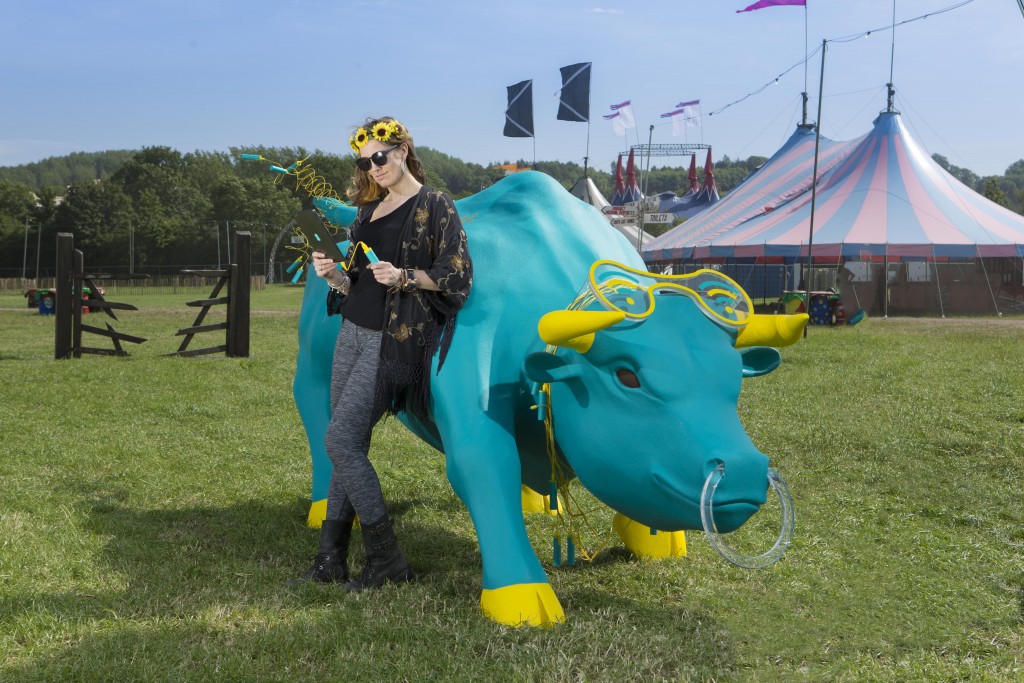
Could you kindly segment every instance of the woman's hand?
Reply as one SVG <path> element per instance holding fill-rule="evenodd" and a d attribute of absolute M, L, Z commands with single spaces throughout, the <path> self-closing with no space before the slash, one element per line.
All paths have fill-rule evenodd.
<path fill-rule="evenodd" d="M 393 287 L 401 282 L 403 278 L 404 271 L 387 262 L 382 261 L 369 264 L 369 268 L 373 274 L 377 282 L 387 287 Z"/>
<path fill-rule="evenodd" d="M 368 266 L 372 271 L 377 282 L 389 288 L 405 283 L 406 278 L 404 270 L 396 267 L 387 262 L 378 262 Z M 419 289 L 433 291 L 439 291 L 439 288 L 424 270 L 413 270 L 412 274 L 416 282 L 416 288 Z"/>
<path fill-rule="evenodd" d="M 321 252 L 313 251 L 311 255 L 316 274 L 326 280 L 330 286 L 337 288 L 344 287 L 347 276 L 337 268 L 337 263 L 327 257 Z"/>
<path fill-rule="evenodd" d="M 331 272 L 337 270 L 337 263 L 334 261 L 328 258 L 322 252 L 314 251 L 311 254 L 315 270 L 318 276 L 323 277 L 326 279 Z"/>

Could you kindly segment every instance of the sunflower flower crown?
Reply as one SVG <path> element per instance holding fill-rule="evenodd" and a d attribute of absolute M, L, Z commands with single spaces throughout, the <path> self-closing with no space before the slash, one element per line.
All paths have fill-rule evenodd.
<path fill-rule="evenodd" d="M 371 140 L 376 140 L 385 144 L 394 139 L 396 142 L 408 136 L 406 128 L 395 119 L 378 121 L 367 128 L 359 127 L 349 139 L 350 148 L 358 155 L 363 146 Z"/>

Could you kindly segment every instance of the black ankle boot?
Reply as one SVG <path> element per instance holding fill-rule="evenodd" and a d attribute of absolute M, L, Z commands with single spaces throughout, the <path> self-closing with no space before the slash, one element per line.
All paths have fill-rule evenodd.
<path fill-rule="evenodd" d="M 290 583 L 298 584 L 310 581 L 325 583 L 339 583 L 348 581 L 349 575 L 347 560 L 348 549 L 352 530 L 353 520 L 324 520 L 322 524 L 318 552 L 311 566 L 297 579 Z"/>
<path fill-rule="evenodd" d="M 373 588 L 378 588 L 389 582 L 396 583 L 411 581 L 414 575 L 399 547 L 393 529 L 393 521 L 386 516 L 374 526 L 362 525 L 362 531 L 366 556 L 366 563 L 360 575 L 345 586 L 347 591 L 356 593 Z"/>

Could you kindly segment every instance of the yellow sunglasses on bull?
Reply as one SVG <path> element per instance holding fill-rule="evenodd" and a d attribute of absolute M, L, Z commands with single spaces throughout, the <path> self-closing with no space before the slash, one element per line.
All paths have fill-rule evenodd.
<path fill-rule="evenodd" d="M 605 308 L 624 313 L 628 319 L 639 320 L 648 317 L 655 308 L 657 294 L 681 294 L 690 298 L 704 315 L 723 328 L 738 331 L 745 326 L 753 314 L 753 305 L 743 288 L 730 278 L 714 270 L 704 269 L 681 275 L 666 275 L 637 270 L 611 260 L 599 260 L 591 266 L 588 281 L 569 308 L 582 309 L 596 301 Z"/>

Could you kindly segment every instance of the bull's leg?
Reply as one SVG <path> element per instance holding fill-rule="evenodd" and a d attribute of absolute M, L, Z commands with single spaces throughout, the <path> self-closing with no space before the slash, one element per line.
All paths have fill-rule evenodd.
<path fill-rule="evenodd" d="M 681 531 L 660 531 L 653 533 L 649 527 L 628 518 L 620 513 L 616 513 L 613 519 L 613 528 L 624 544 L 637 557 L 656 559 L 681 557 L 686 555 L 685 533 Z"/>
<path fill-rule="evenodd" d="M 483 588 L 480 606 L 489 618 L 510 626 L 549 626 L 564 621 L 564 613 L 530 544 L 522 518 L 521 471 L 518 454 L 511 430 L 477 411 L 449 411 L 454 420 L 438 414 L 438 423 L 446 448 L 447 475 L 454 489 L 468 509 L 476 530 L 483 563 Z"/>
<path fill-rule="evenodd" d="M 545 514 L 557 516 L 557 511 L 551 509 L 550 499 L 550 495 L 540 494 L 524 484 L 521 488 L 521 501 L 524 514 Z"/>
<path fill-rule="evenodd" d="M 312 460 L 312 500 L 307 519 L 309 527 L 319 528 L 326 515 L 327 493 L 332 470 L 332 466 L 324 445 L 324 438 L 331 415 L 330 392 L 333 352 L 341 322 L 341 316 L 324 316 L 324 303 L 329 287 L 322 278 L 312 277 L 307 280 L 299 321 L 299 344 L 293 390 L 294 399 L 306 431 Z"/>

